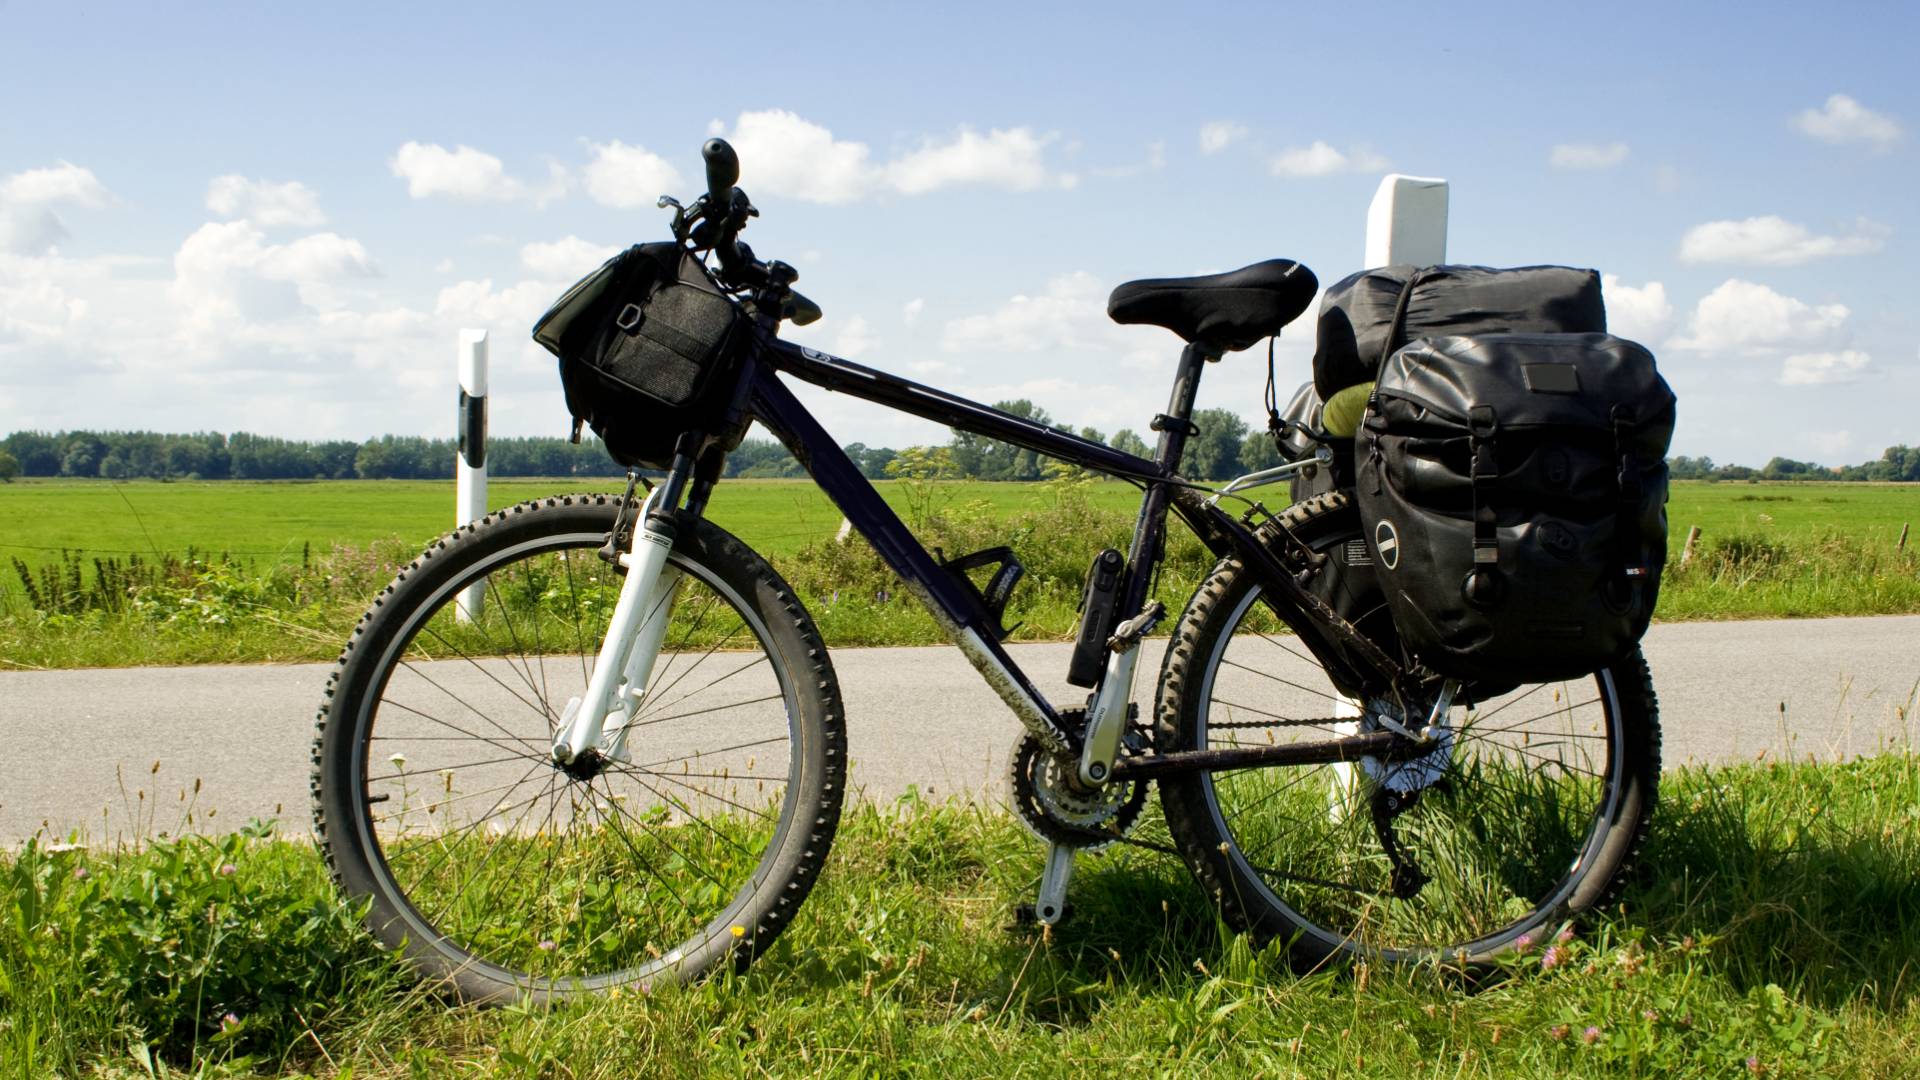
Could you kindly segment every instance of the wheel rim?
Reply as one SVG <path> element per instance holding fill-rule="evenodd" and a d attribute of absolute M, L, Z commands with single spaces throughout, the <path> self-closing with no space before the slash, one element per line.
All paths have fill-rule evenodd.
<path fill-rule="evenodd" d="M 499 982 L 549 990 L 591 990 L 637 982 L 741 944 L 755 929 L 744 915 L 782 846 L 793 818 L 800 753 L 797 697 L 759 613 L 715 573 L 675 551 L 668 564 L 683 575 L 650 693 L 632 721 L 628 760 L 583 777 L 559 770 L 547 755 L 552 730 L 570 695 L 582 694 L 620 579 L 597 555 L 603 530 L 527 540 L 490 555 L 434 591 L 396 633 L 379 660 L 377 680 L 358 718 L 352 774 L 362 786 L 356 821 L 380 884 L 395 907 L 386 933 L 433 952 L 446 970 L 475 970 Z M 453 597 L 484 582 L 482 616 L 466 626 L 455 623 Z"/>
<path fill-rule="evenodd" d="M 1484 956 L 1547 924 L 1578 888 L 1620 810 L 1625 762 L 1620 699 L 1611 673 L 1603 670 L 1591 681 L 1523 686 L 1485 702 L 1458 704 L 1448 714 L 1455 744 L 1443 783 L 1422 791 L 1412 807 L 1392 819 L 1394 837 L 1429 880 L 1411 899 L 1392 896 L 1392 863 L 1372 823 L 1372 794 L 1380 785 L 1363 767 L 1335 765 L 1208 774 L 1201 785 L 1208 814 L 1240 881 L 1322 947 L 1396 959 Z M 1196 748 L 1332 737 L 1354 729 L 1336 725 L 1299 726 L 1285 721 L 1333 718 L 1342 700 L 1298 638 L 1242 629 L 1271 619 L 1254 586 L 1235 605 L 1205 667 L 1196 727 Z"/>

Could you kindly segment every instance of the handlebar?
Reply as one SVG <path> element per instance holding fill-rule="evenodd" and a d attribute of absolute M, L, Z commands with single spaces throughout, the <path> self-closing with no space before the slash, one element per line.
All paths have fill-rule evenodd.
<path fill-rule="evenodd" d="M 736 239 L 749 217 L 758 215 L 745 194 L 736 185 L 741 171 L 737 152 L 724 139 L 712 138 L 702 145 L 707 191 L 699 205 L 699 222 L 688 233 L 695 248 L 711 248 L 720 264 L 722 278 L 736 288 L 764 290 L 777 306 L 779 316 L 802 326 L 821 317 L 819 307 L 790 289 L 799 272 L 789 265 L 778 261 L 768 264 L 754 258 L 751 248 Z M 687 216 L 676 215 L 676 236 Z"/>

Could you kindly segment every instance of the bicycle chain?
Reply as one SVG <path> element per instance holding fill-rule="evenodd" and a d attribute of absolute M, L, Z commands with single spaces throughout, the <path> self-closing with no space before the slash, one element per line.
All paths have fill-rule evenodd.
<path fill-rule="evenodd" d="M 1324 727 L 1342 723 L 1353 723 L 1363 718 L 1354 716 L 1346 717 L 1297 719 L 1269 719 L 1257 721 L 1229 722 L 1209 722 L 1207 726 L 1209 730 L 1224 729 L 1249 729 L 1275 727 Z"/>

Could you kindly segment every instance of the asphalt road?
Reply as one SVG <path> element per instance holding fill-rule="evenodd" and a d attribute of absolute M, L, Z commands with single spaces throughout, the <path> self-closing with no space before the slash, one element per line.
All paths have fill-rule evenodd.
<path fill-rule="evenodd" d="M 0 844 L 14 845 L 39 831 L 61 839 L 77 832 L 91 844 L 186 830 L 226 832 L 254 817 L 278 817 L 288 833 L 308 828 L 307 763 L 315 710 L 330 664 L 0 672 Z M 1920 616 L 1676 624 L 1653 627 L 1645 644 L 1660 701 L 1667 766 L 1749 760 L 1765 754 L 1836 760 L 1910 743 L 1920 677 Z M 869 800 L 891 800 L 911 786 L 928 798 L 1003 799 L 1003 769 L 1018 725 L 954 648 L 844 649 L 833 654 L 848 711 L 853 784 Z M 1015 645 L 1013 655 L 1057 703 L 1080 699 L 1063 681 L 1068 645 Z M 1141 672 L 1156 672 L 1164 641 L 1148 642 Z M 1145 674 L 1139 691 L 1151 698 Z"/>

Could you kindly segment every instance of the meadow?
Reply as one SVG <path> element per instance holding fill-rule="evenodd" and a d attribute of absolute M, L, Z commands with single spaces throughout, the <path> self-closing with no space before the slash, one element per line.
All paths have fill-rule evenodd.
<path fill-rule="evenodd" d="M 223 838 L 156 839 L 138 848 L 107 850 L 36 844 L 0 855 L 0 1071 L 7 1076 L 225 1076 L 590 1078 L 826 1075 L 946 1077 L 1056 1075 L 1064 1062 L 1157 1077 L 1912 1077 L 1920 1047 L 1920 829 L 1920 756 L 1894 746 L 1878 757 L 1831 765 L 1767 763 L 1667 773 L 1653 831 L 1621 903 L 1561 941 L 1542 941 L 1475 983 L 1435 967 L 1290 970 L 1281 951 L 1227 933 L 1177 860 L 1129 847 L 1085 860 L 1071 887 L 1076 913 L 1052 933 L 1010 924 L 1013 906 L 1030 899 L 1040 854 L 1010 815 L 912 798 L 850 812 L 817 887 L 781 939 L 744 974 L 723 974 L 693 987 L 617 995 L 563 1008 L 465 1009 L 414 983 L 357 928 L 357 913 L 336 899 L 311 843 L 277 838 L 265 823 Z"/>
<path fill-rule="evenodd" d="M 451 525 L 451 484 L 413 481 L 191 482 L 27 481 L 0 487 L 0 665 L 15 668 L 330 659 L 370 598 L 398 567 Z M 1672 490 L 1668 568 L 1657 619 L 1829 616 L 1920 612 L 1920 537 L 1899 549 L 1901 527 L 1920 516 L 1920 485 L 1680 482 Z M 1106 481 L 1011 483 L 884 481 L 876 486 L 929 543 L 952 555 L 1009 542 L 1029 568 L 1006 619 L 1021 641 L 1070 637 L 1085 568 L 1098 548 L 1126 546 L 1139 498 L 1132 486 Z M 932 644 L 943 641 L 930 618 L 906 597 L 864 543 L 836 543 L 840 513 L 806 480 L 732 480 L 718 487 L 708 514 L 769 557 L 800 591 L 832 645 Z M 1175 525 L 1157 595 L 1175 612 L 1212 561 L 1195 540 Z M 492 507 L 606 483 L 515 479 L 490 486 Z M 1702 530 L 1693 561 L 1680 565 L 1685 536 L 1694 525 Z M 1270 489 L 1273 508 L 1285 501 L 1284 490 Z"/>

